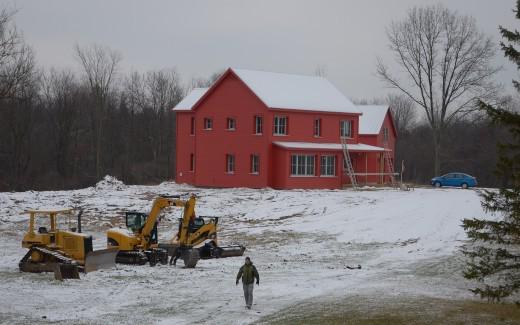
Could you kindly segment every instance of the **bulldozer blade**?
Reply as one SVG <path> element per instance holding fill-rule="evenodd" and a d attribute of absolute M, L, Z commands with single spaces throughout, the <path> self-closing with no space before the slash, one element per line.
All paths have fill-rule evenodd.
<path fill-rule="evenodd" d="M 61 281 L 64 279 L 80 279 L 79 275 L 78 266 L 79 265 L 73 264 L 69 264 L 57 263 L 55 264 L 54 265 L 54 276 L 56 280 L 60 280 Z"/>
<path fill-rule="evenodd" d="M 88 253 L 85 259 L 84 272 L 86 273 L 100 269 L 112 268 L 115 267 L 116 261 L 116 256 L 118 252 L 118 249 L 110 248 L 112 249 L 106 249 L 94 251 Z"/>
<path fill-rule="evenodd" d="M 219 258 L 224 258 L 228 257 L 241 256 L 244 254 L 246 248 L 244 246 L 238 245 L 233 245 L 229 246 L 219 246 L 220 254 L 219 253 Z"/>

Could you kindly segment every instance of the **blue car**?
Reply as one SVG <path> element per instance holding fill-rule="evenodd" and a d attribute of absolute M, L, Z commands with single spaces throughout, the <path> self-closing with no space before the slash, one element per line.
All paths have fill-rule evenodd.
<path fill-rule="evenodd" d="M 475 177 L 465 174 L 466 173 L 452 172 L 454 173 L 449 173 L 442 176 L 431 178 L 431 185 L 438 187 L 447 186 L 460 187 L 465 189 L 469 187 L 473 187 L 477 185 L 477 181 Z"/>

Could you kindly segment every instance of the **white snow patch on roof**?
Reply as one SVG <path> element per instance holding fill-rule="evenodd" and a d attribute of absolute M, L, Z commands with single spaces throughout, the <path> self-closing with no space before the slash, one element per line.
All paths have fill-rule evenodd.
<path fill-rule="evenodd" d="M 191 110 L 193 106 L 206 92 L 209 88 L 194 88 L 188 95 L 173 108 L 173 110 L 178 111 L 180 111 Z"/>
<path fill-rule="evenodd" d="M 359 122 L 359 134 L 379 134 L 389 107 L 386 105 L 357 105 L 358 110 L 362 112 Z"/>
<path fill-rule="evenodd" d="M 322 143 L 300 142 L 273 142 L 274 144 L 284 148 L 291 149 L 306 149 L 329 150 L 343 150 L 341 143 Z M 365 144 L 360 143 L 358 144 L 347 144 L 348 150 L 355 151 L 385 151 L 385 149 L 381 147 L 373 146 Z"/>
<path fill-rule="evenodd" d="M 346 113 L 360 113 L 356 106 L 330 83 L 327 79 L 321 77 L 279 73 L 258 71 L 239 69 L 231 69 L 269 108 L 278 109 L 288 109 L 318 111 Z"/>

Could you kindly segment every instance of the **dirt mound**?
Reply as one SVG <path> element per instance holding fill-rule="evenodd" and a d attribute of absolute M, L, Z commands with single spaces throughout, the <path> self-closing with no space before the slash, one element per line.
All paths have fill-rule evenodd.
<path fill-rule="evenodd" d="M 123 182 L 112 176 L 108 175 L 107 174 L 104 178 L 95 185 L 95 189 L 98 190 L 116 190 L 118 191 L 126 189 L 128 187 Z"/>

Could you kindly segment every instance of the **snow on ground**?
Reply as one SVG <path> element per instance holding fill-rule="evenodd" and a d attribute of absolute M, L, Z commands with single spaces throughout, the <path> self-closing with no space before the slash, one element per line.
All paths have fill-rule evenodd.
<path fill-rule="evenodd" d="M 308 299 L 328 297 L 346 297 L 361 294 L 423 296 L 460 299 L 472 299 L 468 284 L 461 276 L 462 259 L 458 250 L 465 238 L 460 219 L 484 216 L 477 193 L 472 190 L 448 189 L 421 189 L 405 192 L 388 189 L 379 189 L 356 192 L 349 190 L 304 190 L 282 191 L 267 189 L 205 189 L 167 182 L 156 186 L 128 186 L 112 178 L 106 178 L 94 187 L 70 191 L 0 193 L 0 237 L 2 248 L 0 256 L 0 322 L 9 323 L 49 322 L 78 323 L 149 323 L 180 324 L 185 323 L 238 324 L 255 322 L 268 315 Z M 236 273 L 243 262 L 243 257 L 217 260 L 201 260 L 194 270 L 160 265 L 155 267 L 118 265 L 116 269 L 88 273 L 79 280 L 55 281 L 52 274 L 33 274 L 19 273 L 17 263 L 26 250 L 19 246 L 29 218 L 23 210 L 43 206 L 70 206 L 83 208 L 83 232 L 94 234 L 95 248 L 104 248 L 106 241 L 104 233 L 110 227 L 123 225 L 124 210 L 148 211 L 156 194 L 180 194 L 185 196 L 195 192 L 199 197 L 196 209 L 199 215 L 221 216 L 220 244 L 241 243 L 247 246 L 246 255 L 251 256 L 260 273 L 260 286 L 255 288 L 255 304 L 252 310 L 245 310 L 240 286 L 235 286 Z M 167 241 L 176 231 L 181 209 L 173 208 L 165 212 L 159 230 L 161 239 Z M 362 270 L 351 270 L 346 267 L 362 265 Z"/>

